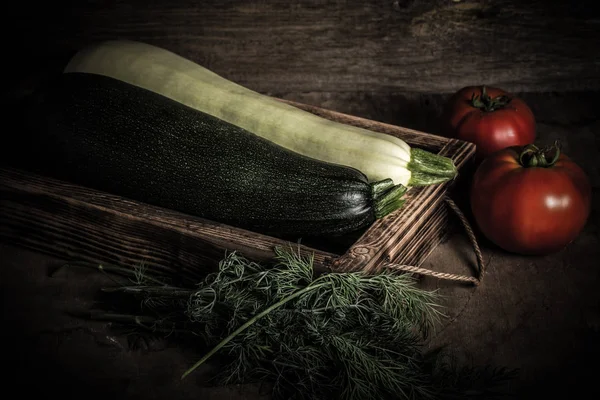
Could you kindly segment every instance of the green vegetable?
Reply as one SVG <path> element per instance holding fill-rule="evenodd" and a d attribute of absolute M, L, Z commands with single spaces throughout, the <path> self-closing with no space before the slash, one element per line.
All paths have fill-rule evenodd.
<path fill-rule="evenodd" d="M 302 257 L 292 249 L 277 248 L 274 261 L 260 265 L 232 252 L 220 262 L 219 270 L 205 277 L 200 283 L 194 281 L 173 283 L 161 274 L 158 282 L 152 270 L 100 266 L 102 270 L 125 276 L 128 280 L 104 290 L 116 292 L 117 306 L 108 303 L 107 309 L 86 310 L 80 315 L 99 320 L 111 321 L 142 334 L 154 333 L 171 341 L 201 346 L 205 356 L 183 374 L 202 374 L 197 365 L 209 361 L 217 372 L 212 381 L 217 384 L 244 384 L 256 382 L 272 386 L 272 399 L 340 400 L 457 399 L 493 399 L 503 379 L 511 377 L 513 372 L 503 369 L 464 367 L 451 362 L 452 355 L 446 351 L 424 354 L 422 344 L 441 316 L 437 293 L 420 289 L 410 275 L 387 272 L 375 276 L 360 272 L 316 274 L 310 257 Z M 123 302 L 130 299 L 134 305 L 143 304 L 138 314 L 129 314 Z"/>
<path fill-rule="evenodd" d="M 322 162 L 292 152 L 231 124 L 173 101 L 163 96 L 112 78 L 92 74 L 61 74 L 53 85 L 41 92 L 30 106 L 26 119 L 30 127 L 28 136 L 22 136 L 24 152 L 18 158 L 24 168 L 31 169 L 79 184 L 148 203 L 240 227 L 270 234 L 285 235 L 307 235 L 342 234 L 366 227 L 376 220 L 401 207 L 406 188 L 387 180 L 370 183 L 360 171 L 347 167 Z"/>
<path fill-rule="evenodd" d="M 228 80 L 191 61 L 164 49 L 144 43 L 131 41 L 107 41 L 83 49 L 72 58 L 65 69 L 66 73 L 81 72 L 105 75 L 156 92 L 188 106 L 215 116 L 263 137 L 295 152 L 324 161 L 353 167 L 363 172 L 371 182 L 390 178 L 395 183 L 405 186 L 418 186 L 442 183 L 454 178 L 458 173 L 451 159 L 419 149 L 413 149 L 404 141 L 396 137 L 331 121 L 253 91 Z"/>

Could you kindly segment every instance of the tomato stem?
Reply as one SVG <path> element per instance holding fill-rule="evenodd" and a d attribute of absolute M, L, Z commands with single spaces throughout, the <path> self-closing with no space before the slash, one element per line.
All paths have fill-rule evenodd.
<path fill-rule="evenodd" d="M 471 97 L 471 106 L 472 106 L 486 112 L 491 112 L 505 107 L 509 104 L 512 99 L 508 95 L 503 95 L 492 98 L 488 95 L 485 85 L 482 88 L 482 92 L 481 96 L 477 96 L 473 93 Z"/>
<path fill-rule="evenodd" d="M 555 165 L 560 156 L 561 146 L 559 140 L 556 140 L 553 144 L 540 149 L 535 144 L 530 144 L 524 147 L 519 156 L 519 161 L 522 166 L 527 168 L 530 167 L 534 167 L 549 168 Z"/>

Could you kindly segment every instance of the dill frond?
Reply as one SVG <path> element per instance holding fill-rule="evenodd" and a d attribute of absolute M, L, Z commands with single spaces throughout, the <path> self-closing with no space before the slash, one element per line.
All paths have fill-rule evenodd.
<path fill-rule="evenodd" d="M 228 253 L 220 262 L 218 270 L 206 276 L 200 283 L 180 288 L 154 279 L 145 269 L 133 276 L 133 284 L 116 289 L 142 299 L 141 305 L 151 317 L 143 326 L 156 331 L 172 331 L 197 337 L 210 348 L 201 359 L 184 373 L 183 377 L 192 373 L 198 366 L 210 361 L 220 365 L 213 381 L 220 384 L 240 384 L 256 382 L 271 382 L 273 399 L 334 400 L 459 398 L 466 393 L 487 393 L 485 389 L 498 383 L 505 372 L 458 368 L 447 361 L 434 366 L 423 356 L 422 347 L 425 339 L 443 316 L 436 292 L 420 289 L 411 275 L 389 272 L 373 275 L 357 272 L 316 274 L 311 256 L 303 256 L 292 248 L 276 248 L 273 263 L 261 264 L 250 260 L 235 252 Z M 469 380 L 482 382 L 474 392 Z"/>

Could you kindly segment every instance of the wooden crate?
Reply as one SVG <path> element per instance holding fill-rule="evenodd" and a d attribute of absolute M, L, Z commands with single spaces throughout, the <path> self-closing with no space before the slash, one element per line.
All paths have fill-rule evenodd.
<path fill-rule="evenodd" d="M 436 246 L 444 239 L 448 225 L 447 209 L 442 200 L 455 182 L 410 190 L 403 208 L 376 222 L 368 228 L 336 246 L 321 241 L 295 241 L 267 236 L 146 204 L 49 178 L 10 168 L 1 168 L 0 173 L 0 240 L 33 249 L 65 259 L 76 259 L 133 266 L 141 262 L 159 269 L 167 266 L 185 273 L 199 276 L 215 268 L 226 252 L 234 250 L 259 261 L 272 258 L 274 246 L 292 246 L 306 253 L 313 253 L 316 265 L 336 271 L 364 271 L 376 273 L 391 263 L 419 266 Z M 476 147 L 472 144 L 331 111 L 309 105 L 286 102 L 302 109 L 329 119 L 400 137 L 412 146 L 421 148 L 452 158 L 461 172 L 473 156 Z"/>

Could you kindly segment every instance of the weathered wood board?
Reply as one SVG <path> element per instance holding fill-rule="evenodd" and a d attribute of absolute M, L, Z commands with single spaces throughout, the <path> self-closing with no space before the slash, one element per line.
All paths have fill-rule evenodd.
<path fill-rule="evenodd" d="M 6 42 L 7 74 L 16 86 L 19 76 L 46 69 L 48 64 L 90 42 L 116 38 L 142 40 L 177 52 L 242 85 L 266 94 L 322 92 L 393 92 L 448 93 L 470 84 L 499 85 L 512 92 L 591 90 L 600 90 L 600 66 L 596 58 L 600 34 L 599 15 L 594 1 L 504 0 L 310 0 L 306 1 L 268 0 L 235 1 L 223 0 L 122 1 L 102 0 L 72 2 L 63 0 L 32 6 L 28 3 L 11 3 L 3 13 L 11 24 L 4 24 Z"/>
<path fill-rule="evenodd" d="M 8 242 L 32 248 L 68 259 L 74 258 L 114 263 L 132 266 L 140 263 L 157 268 L 175 268 L 184 273 L 197 275 L 214 268 L 227 251 L 235 250 L 259 261 L 272 257 L 275 246 L 300 246 L 303 252 L 314 254 L 316 264 L 337 271 L 364 271 L 377 273 L 389 262 L 418 266 L 443 238 L 447 227 L 446 211 L 442 200 L 454 182 L 412 189 L 406 194 L 407 201 L 403 208 L 376 222 L 362 233 L 345 250 L 332 252 L 328 248 L 267 236 L 160 208 L 72 184 L 10 168 L 1 168 L 0 173 L 0 238 Z M 452 158 L 460 172 L 472 158 L 475 148 L 473 144 L 360 118 L 302 104 L 287 102 L 293 105 L 326 118 L 400 137 L 413 146 L 423 148 Z"/>

